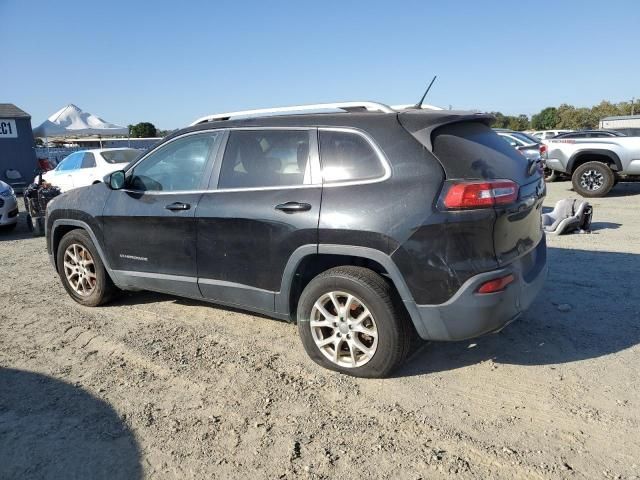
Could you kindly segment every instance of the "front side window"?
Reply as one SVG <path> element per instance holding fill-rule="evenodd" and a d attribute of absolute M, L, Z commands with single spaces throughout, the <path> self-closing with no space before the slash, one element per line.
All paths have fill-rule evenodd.
<path fill-rule="evenodd" d="M 79 169 L 81 167 L 83 156 L 84 158 L 84 152 L 76 152 L 63 159 L 56 169 L 58 171 L 67 171 Z"/>
<path fill-rule="evenodd" d="M 207 132 L 207 133 L 191 135 L 172 141 L 162 146 L 144 159 L 131 171 L 128 180 L 127 187 L 139 191 L 183 191 L 198 190 L 201 186 L 207 163 L 213 148 L 220 139 L 221 134 L 217 132 Z"/>
<path fill-rule="evenodd" d="M 320 132 L 320 155 L 324 182 L 354 181 L 375 179 L 384 176 L 385 170 L 380 158 L 372 146 L 365 138 L 358 134 L 349 132 L 325 130 Z"/>
<path fill-rule="evenodd" d="M 297 186 L 310 183 L 309 152 L 309 132 L 305 130 L 238 130 L 230 132 L 222 163 L 218 185 L 219 189 L 236 188 L 252 188 L 286 186 Z"/>

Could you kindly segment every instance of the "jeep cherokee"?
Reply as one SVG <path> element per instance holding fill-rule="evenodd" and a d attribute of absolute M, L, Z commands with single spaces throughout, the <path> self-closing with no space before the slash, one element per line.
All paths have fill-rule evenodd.
<path fill-rule="evenodd" d="M 117 290 L 149 290 L 203 300 L 297 322 L 303 346 L 313 360 L 324 367 L 357 376 L 385 377 L 406 358 L 414 338 L 449 341 L 466 339 L 501 329 L 525 311 L 541 288 L 546 274 L 546 242 L 541 226 L 541 204 L 546 191 L 540 166 L 515 150 L 492 131 L 490 114 L 412 109 L 397 111 L 383 104 L 352 102 L 211 115 L 173 134 L 124 169 L 107 175 L 105 182 L 67 192 L 49 203 L 47 215 L 47 248 L 67 293 L 81 305 L 98 306 L 108 301 Z"/>

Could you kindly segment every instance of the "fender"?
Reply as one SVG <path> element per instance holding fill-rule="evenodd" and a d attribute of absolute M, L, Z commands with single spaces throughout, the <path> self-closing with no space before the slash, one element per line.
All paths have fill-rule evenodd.
<path fill-rule="evenodd" d="M 390 257 L 381 251 L 367 247 L 329 244 L 321 244 L 317 245 L 307 245 L 300 247 L 294 251 L 286 265 L 283 275 L 280 292 L 276 293 L 275 306 L 278 313 L 289 314 L 289 299 L 293 276 L 300 262 L 307 256 L 318 254 L 327 254 L 359 257 L 374 261 L 381 265 L 387 272 L 398 292 L 404 304 L 419 335 L 424 338 L 428 335 L 425 329 L 415 302 L 405 281 L 398 268 Z"/>
<path fill-rule="evenodd" d="M 54 221 L 51 230 L 51 234 L 49 237 L 50 245 L 49 245 L 51 261 L 55 269 L 57 269 L 56 260 L 57 255 L 53 248 L 53 241 L 55 237 L 55 232 L 58 227 L 63 226 L 73 226 L 81 228 L 88 233 L 96 249 L 105 268 L 116 285 L 120 287 L 118 280 L 118 276 L 111 267 L 99 241 L 92 228 L 84 221 L 73 219 L 68 219 L 58 219 Z"/>
<path fill-rule="evenodd" d="M 618 155 L 614 152 L 610 150 L 602 149 L 587 149 L 583 150 L 580 150 L 572 155 L 569 160 L 567 164 L 567 172 L 573 172 L 575 162 L 583 155 L 601 155 L 606 157 L 613 161 L 614 165 L 610 168 L 615 171 L 622 171 L 623 169 L 621 161 Z"/>

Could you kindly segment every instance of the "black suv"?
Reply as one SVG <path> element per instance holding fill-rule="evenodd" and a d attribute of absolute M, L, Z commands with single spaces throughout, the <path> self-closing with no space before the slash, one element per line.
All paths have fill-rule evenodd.
<path fill-rule="evenodd" d="M 521 155 L 492 131 L 490 114 L 412 109 L 397 111 L 380 104 L 331 104 L 332 112 L 301 114 L 276 111 L 276 115 L 238 119 L 232 114 L 210 116 L 168 137 L 122 171 L 111 173 L 102 183 L 70 191 L 50 202 L 47 214 L 47 248 L 64 286 L 75 302 L 94 307 L 108 301 L 117 290 L 153 290 L 244 309 L 297 322 L 302 342 L 309 356 L 320 365 L 355 376 L 384 377 L 404 360 L 416 335 L 426 340 L 460 340 L 499 330 L 525 311 L 541 288 L 546 274 L 546 244 L 541 225 L 541 208 L 545 187 L 539 165 Z"/>

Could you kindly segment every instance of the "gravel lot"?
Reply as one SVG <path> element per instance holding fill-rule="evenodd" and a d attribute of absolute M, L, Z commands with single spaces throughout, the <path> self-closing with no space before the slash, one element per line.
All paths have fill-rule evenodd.
<path fill-rule="evenodd" d="M 78 306 L 65 293 L 47 258 L 44 239 L 30 237 L 23 221 L 14 233 L 0 236 L 0 478 L 444 478 L 456 473 L 462 478 L 640 478 L 640 183 L 619 184 L 608 198 L 594 200 L 594 234 L 549 237 L 550 274 L 545 291 L 523 318 L 501 333 L 467 342 L 423 345 L 393 378 L 382 380 L 354 379 L 320 369 L 305 356 L 294 325 L 205 304 L 151 293 L 126 294 L 110 305 L 94 309 Z M 569 181 L 551 184 L 546 205 L 573 195 Z"/>

